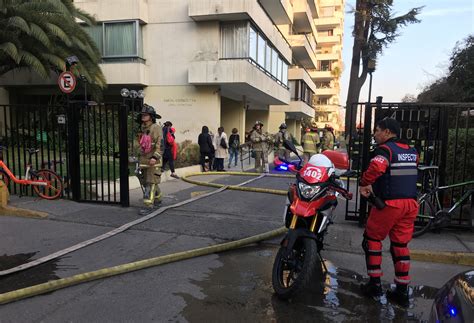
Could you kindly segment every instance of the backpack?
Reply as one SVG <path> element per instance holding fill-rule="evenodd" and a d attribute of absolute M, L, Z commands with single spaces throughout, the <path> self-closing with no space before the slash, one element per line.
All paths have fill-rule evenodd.
<path fill-rule="evenodd" d="M 222 148 L 226 149 L 228 148 L 227 144 L 225 140 L 225 138 L 221 138 L 220 145 Z"/>
<path fill-rule="evenodd" d="M 151 152 L 152 150 L 152 139 L 148 130 L 147 133 L 143 133 L 141 137 L 140 136 L 139 146 L 140 144 L 140 149 L 143 154 L 147 154 Z"/>
<path fill-rule="evenodd" d="M 234 135 L 233 140 L 231 146 L 231 148 L 236 149 L 240 148 L 239 147 L 239 141 L 238 137 Z"/>

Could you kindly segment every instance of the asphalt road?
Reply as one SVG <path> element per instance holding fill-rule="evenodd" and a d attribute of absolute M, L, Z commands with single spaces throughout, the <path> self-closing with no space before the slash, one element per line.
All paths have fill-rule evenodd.
<path fill-rule="evenodd" d="M 365 271 L 363 257 L 359 254 L 331 251 L 324 253 L 330 273 L 326 275 L 321 274 L 310 290 L 290 302 L 279 301 L 273 294 L 271 286 L 271 268 L 278 245 L 276 239 L 266 243 L 220 254 L 201 257 L 84 284 L 9 304 L 0 306 L 0 322 L 122 322 L 127 321 L 230 322 L 253 321 L 257 322 L 322 321 L 415 321 L 426 318 L 435 291 L 451 276 L 468 268 L 460 266 L 413 262 L 415 307 L 406 311 L 388 304 L 381 305 L 365 299 L 357 291 Z M 133 261 L 201 247 L 258 234 L 281 226 L 284 197 L 257 193 L 227 191 L 169 211 L 116 236 L 35 268 L 0 279 L 0 293 L 54 279 Z M 54 216 L 49 220 L 40 220 L 5 217 L 0 218 L 0 265 L 2 270 L 42 256 L 108 231 L 112 228 L 137 218 L 136 210 L 113 207 L 98 207 L 82 209 L 77 205 L 78 210 Z M 190 187 L 175 192 L 164 199 L 164 204 L 171 204 L 212 188 Z M 283 189 L 287 188 L 288 179 L 263 179 L 257 186 Z M 385 280 L 386 286 L 393 276 L 390 259 L 384 257 L 384 270 L 388 273 Z M 223 183 L 234 184 L 247 180 L 248 176 L 216 180 Z"/>

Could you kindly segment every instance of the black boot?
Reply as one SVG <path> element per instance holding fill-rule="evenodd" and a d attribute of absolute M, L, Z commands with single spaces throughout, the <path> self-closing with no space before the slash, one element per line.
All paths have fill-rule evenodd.
<path fill-rule="evenodd" d="M 409 307 L 410 303 L 409 295 L 408 290 L 408 286 L 406 285 L 397 285 L 396 289 L 391 289 L 387 291 L 387 299 L 403 307 Z"/>
<path fill-rule="evenodd" d="M 377 281 L 377 279 L 370 279 L 368 283 L 360 285 L 361 292 L 367 297 L 375 299 L 379 299 L 383 294 L 382 285 L 381 287 L 380 277 Z"/>

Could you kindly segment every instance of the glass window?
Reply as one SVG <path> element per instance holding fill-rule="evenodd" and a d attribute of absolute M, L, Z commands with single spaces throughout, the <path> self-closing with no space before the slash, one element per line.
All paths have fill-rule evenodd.
<path fill-rule="evenodd" d="M 272 58 L 271 60 L 272 54 L 272 49 L 268 43 L 267 42 L 266 48 L 265 68 L 269 73 L 271 70 L 271 64 Z"/>
<path fill-rule="evenodd" d="M 260 66 L 264 67 L 265 65 L 265 51 L 266 43 L 264 38 L 259 34 L 258 35 L 258 43 L 257 58 L 257 62 Z"/>
<path fill-rule="evenodd" d="M 100 25 L 92 26 L 85 26 L 83 27 L 92 39 L 101 53 L 103 53 L 103 28 L 101 23 Z"/>
<path fill-rule="evenodd" d="M 241 58 L 248 57 L 249 37 L 251 40 L 251 32 L 250 34 L 250 38 L 247 34 L 248 30 L 248 22 L 236 22 L 238 23 L 223 24 L 221 27 L 221 57 L 226 58 Z"/>
<path fill-rule="evenodd" d="M 275 77 L 277 77 L 277 66 L 278 54 L 275 49 L 272 49 L 272 65 L 271 74 Z"/>
<path fill-rule="evenodd" d="M 324 61 L 320 61 L 320 71 L 330 71 L 331 69 L 331 61 L 327 60 L 322 60 Z"/>
<path fill-rule="evenodd" d="M 287 85 L 288 83 L 288 65 L 285 63 L 283 63 L 283 73 L 282 80 L 283 84 Z"/>
<path fill-rule="evenodd" d="M 250 28 L 250 32 L 249 39 L 250 37 L 249 53 L 249 57 L 256 61 L 257 61 L 257 34 L 255 30 L 251 27 Z"/>
<path fill-rule="evenodd" d="M 277 60 L 277 73 L 276 78 L 279 80 L 281 80 L 282 76 L 282 61 L 280 57 L 278 57 Z"/>
<path fill-rule="evenodd" d="M 296 90 L 297 86 L 296 85 L 296 81 L 293 80 L 288 82 L 289 86 L 291 98 L 292 100 L 296 100 L 297 99 Z"/>
<path fill-rule="evenodd" d="M 137 34 L 136 30 L 137 24 L 136 22 L 122 22 L 118 23 L 105 23 L 104 26 L 105 31 L 104 36 L 104 56 L 138 56 L 137 39 Z"/>

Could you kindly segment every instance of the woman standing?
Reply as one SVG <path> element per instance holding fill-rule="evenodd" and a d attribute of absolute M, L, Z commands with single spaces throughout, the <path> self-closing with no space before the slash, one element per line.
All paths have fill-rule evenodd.
<path fill-rule="evenodd" d="M 229 169 L 232 163 L 232 159 L 234 159 L 234 165 L 237 166 L 238 156 L 240 144 L 240 137 L 238 133 L 238 129 L 237 128 L 233 128 L 229 140 L 229 158 L 228 167 Z"/>
<path fill-rule="evenodd" d="M 227 150 L 229 146 L 227 136 L 224 131 L 224 126 L 223 128 L 222 126 L 218 128 L 218 133 L 215 137 L 214 142 L 214 146 L 216 151 L 215 155 L 216 161 L 216 170 L 219 171 L 225 171 L 224 168 L 224 160 L 227 156 Z"/>
<path fill-rule="evenodd" d="M 200 147 L 200 163 L 202 167 L 202 171 L 206 173 L 206 168 L 205 164 L 206 160 L 206 156 L 208 158 L 209 168 L 208 166 L 207 170 L 211 170 L 213 162 L 214 156 L 215 151 L 212 139 L 209 133 L 209 129 L 207 126 L 203 126 L 201 134 L 198 137 L 198 143 Z"/>

